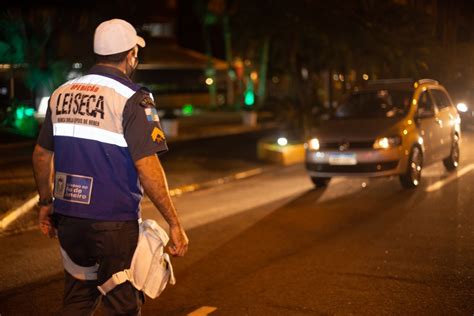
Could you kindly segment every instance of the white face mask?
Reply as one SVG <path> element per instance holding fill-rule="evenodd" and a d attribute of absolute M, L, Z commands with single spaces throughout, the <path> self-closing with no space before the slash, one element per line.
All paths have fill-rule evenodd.
<path fill-rule="evenodd" d="M 132 53 L 132 59 L 135 61 L 131 64 L 128 62 L 127 61 L 126 74 L 129 78 L 130 77 L 132 76 L 138 65 L 138 49 L 134 49 L 134 50 Z"/>

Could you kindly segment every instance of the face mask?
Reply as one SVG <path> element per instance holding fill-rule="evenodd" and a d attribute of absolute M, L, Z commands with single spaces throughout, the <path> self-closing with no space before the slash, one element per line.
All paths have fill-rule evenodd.
<path fill-rule="evenodd" d="M 134 58 L 133 56 L 134 62 L 131 66 L 128 62 L 127 64 L 126 71 L 126 75 L 130 78 L 131 78 L 138 65 L 138 57 L 134 56 Z"/>

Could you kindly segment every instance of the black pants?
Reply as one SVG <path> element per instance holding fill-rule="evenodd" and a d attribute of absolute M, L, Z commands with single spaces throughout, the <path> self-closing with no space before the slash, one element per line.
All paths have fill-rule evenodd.
<path fill-rule="evenodd" d="M 96 281 L 77 280 L 65 271 L 65 286 L 62 315 L 92 315 L 97 307 L 101 297 L 100 293 L 96 287 L 106 281 L 116 272 L 129 268 L 138 240 L 139 229 L 137 221 L 101 221 L 71 217 L 55 214 L 58 227 L 58 237 L 61 245 L 73 262 L 81 266 L 92 266 L 99 263 L 98 276 Z M 111 291 L 107 295 L 102 297 L 103 307 L 107 315 L 140 315 L 140 310 L 144 300 L 143 293 L 135 289 L 130 282 L 125 282 Z"/>

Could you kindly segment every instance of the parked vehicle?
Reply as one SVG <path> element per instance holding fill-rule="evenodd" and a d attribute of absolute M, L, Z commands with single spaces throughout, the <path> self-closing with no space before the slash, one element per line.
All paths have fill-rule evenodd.
<path fill-rule="evenodd" d="M 428 79 L 418 80 L 384 80 L 370 82 L 366 87 L 351 93 L 340 103 L 327 120 L 322 121 L 319 127 L 313 131 L 313 137 L 306 144 L 306 168 L 316 188 L 326 186 L 333 176 L 360 176 L 367 177 L 390 176 L 398 175 L 402 185 L 407 188 L 413 188 L 419 186 L 423 167 L 441 160 L 448 171 L 454 171 L 459 166 L 460 118 L 458 112 L 445 88 L 436 81 Z"/>

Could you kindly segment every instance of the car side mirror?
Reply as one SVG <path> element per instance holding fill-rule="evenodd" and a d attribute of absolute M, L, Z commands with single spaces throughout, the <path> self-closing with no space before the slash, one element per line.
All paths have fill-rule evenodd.
<path fill-rule="evenodd" d="M 435 114 L 433 110 L 424 108 L 418 108 L 416 117 L 419 119 L 431 118 L 435 116 Z"/>

